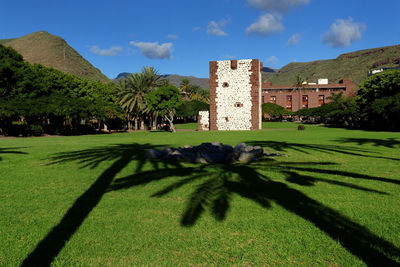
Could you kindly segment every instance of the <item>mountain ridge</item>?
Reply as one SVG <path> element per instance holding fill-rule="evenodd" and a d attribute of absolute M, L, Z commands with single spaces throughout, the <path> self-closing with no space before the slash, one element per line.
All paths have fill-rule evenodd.
<path fill-rule="evenodd" d="M 269 81 L 277 85 L 295 83 L 297 75 L 301 75 L 307 82 L 315 82 L 320 78 L 327 78 L 330 83 L 336 83 L 345 78 L 350 78 L 359 86 L 367 77 L 367 72 L 372 69 L 400 66 L 400 45 L 394 45 L 355 51 L 342 54 L 333 59 L 318 60 L 307 62 L 291 62 L 278 70 L 266 67 L 263 68 L 262 75 L 264 81 Z M 71 73 L 83 78 L 105 82 L 111 81 L 100 70 L 96 68 L 84 58 L 62 38 L 44 31 L 40 31 L 17 38 L 0 39 L 0 44 L 12 47 L 23 56 L 25 60 L 31 63 L 37 63 L 60 70 L 67 73 Z M 178 87 L 183 79 L 189 79 L 191 83 L 199 86 L 203 88 L 209 88 L 209 78 L 198 78 L 194 76 L 183 76 L 176 74 L 167 74 L 162 76 L 171 81 L 169 82 Z M 130 73 L 120 73 L 114 81 L 126 76 Z"/>
<path fill-rule="evenodd" d="M 62 38 L 44 31 L 41 31 L 33 33 L 17 38 L 0 40 L 1 44 L 11 47 L 21 54 L 26 61 L 30 63 L 37 63 L 48 67 L 52 67 L 66 73 L 70 73 L 86 79 L 106 82 L 110 81 L 103 73 L 84 58 Z"/>
<path fill-rule="evenodd" d="M 351 78 L 359 86 L 367 77 L 367 72 L 372 69 L 387 67 L 392 67 L 399 66 L 400 62 L 400 45 L 395 45 L 393 46 L 388 46 L 355 51 L 342 54 L 334 59 L 318 60 L 307 62 L 292 62 L 284 66 L 275 73 L 267 73 L 263 72 L 263 80 L 270 81 L 274 84 L 278 85 L 285 84 L 291 84 L 295 83 L 297 75 L 301 75 L 307 82 L 315 82 L 319 78 L 328 78 L 330 83 L 336 83 L 345 78 Z"/>

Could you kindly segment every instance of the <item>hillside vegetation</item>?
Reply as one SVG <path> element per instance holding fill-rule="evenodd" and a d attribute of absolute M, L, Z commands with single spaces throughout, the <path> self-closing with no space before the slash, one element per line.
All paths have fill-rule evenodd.
<path fill-rule="evenodd" d="M 64 39 L 44 31 L 34 33 L 15 39 L 6 39 L 0 40 L 1 44 L 12 47 L 24 57 L 24 59 L 30 63 L 38 63 L 48 67 L 52 67 L 66 73 L 70 73 L 86 79 L 106 82 L 110 80 L 98 69 L 93 66 L 74 49 L 70 46 L 67 43 Z"/>
<path fill-rule="evenodd" d="M 293 62 L 283 67 L 277 73 L 270 73 L 263 72 L 263 80 L 270 81 L 274 84 L 293 84 L 296 80 L 296 76 L 300 75 L 310 82 L 316 82 L 318 78 L 328 78 L 330 83 L 336 83 L 345 78 L 351 78 L 359 86 L 367 77 L 368 70 L 384 67 L 392 67 L 397 66 L 400 62 L 400 45 L 392 46 L 357 51 L 350 53 L 342 54 L 335 59 L 327 60 L 321 60 L 310 62 Z"/>

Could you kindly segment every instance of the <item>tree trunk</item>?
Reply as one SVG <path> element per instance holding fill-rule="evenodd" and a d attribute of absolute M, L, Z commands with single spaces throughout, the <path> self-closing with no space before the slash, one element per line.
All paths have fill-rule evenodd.
<path fill-rule="evenodd" d="M 176 130 L 173 123 L 173 112 L 169 112 L 169 116 L 167 115 L 166 114 L 165 118 L 169 123 L 170 127 L 170 131 L 173 133 L 177 132 L 176 131 Z"/>
<path fill-rule="evenodd" d="M 145 130 L 144 125 L 144 121 L 142 118 L 140 121 L 140 130 Z"/>
<path fill-rule="evenodd" d="M 155 116 L 152 116 L 152 119 L 151 130 L 156 130 L 157 128 L 157 115 L 153 115 Z"/>
<path fill-rule="evenodd" d="M 132 125 L 130 116 L 128 113 L 127 120 L 127 128 L 128 132 L 131 132 L 132 130 Z"/>
<path fill-rule="evenodd" d="M 136 117 L 134 120 L 134 129 L 135 131 L 138 130 L 138 120 Z"/>

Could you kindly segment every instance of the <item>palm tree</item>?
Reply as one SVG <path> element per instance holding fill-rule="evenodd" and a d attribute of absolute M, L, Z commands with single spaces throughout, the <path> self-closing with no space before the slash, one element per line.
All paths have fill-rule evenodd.
<path fill-rule="evenodd" d="M 148 92 L 155 90 L 156 88 L 169 83 L 169 80 L 167 79 L 162 80 L 162 77 L 157 70 L 153 67 L 144 67 L 141 72 L 142 74 L 145 78 L 147 84 L 148 90 Z M 155 130 L 157 121 L 158 115 L 158 113 L 150 110 L 146 108 L 144 111 L 149 117 L 151 122 L 151 129 Z M 142 124 L 141 129 L 143 129 L 144 125 L 142 120 Z"/>
<path fill-rule="evenodd" d="M 157 87 L 159 87 L 162 82 L 161 80 L 162 76 L 159 74 L 158 70 L 153 67 L 144 67 L 141 72 L 141 73 L 144 77 L 145 78 L 147 87 L 151 90 L 153 90 Z"/>
<path fill-rule="evenodd" d="M 190 84 L 190 80 L 186 78 L 184 78 L 181 82 L 180 87 L 181 93 L 183 98 L 186 100 L 190 99 L 190 96 L 191 92 L 190 92 L 192 85 Z"/>
<path fill-rule="evenodd" d="M 120 81 L 119 86 L 119 91 L 118 96 L 119 102 L 122 107 L 129 114 L 128 118 L 128 122 L 129 121 L 131 114 L 135 122 L 135 129 L 138 129 L 138 119 L 141 123 L 140 129 L 144 129 L 144 119 L 143 117 L 146 113 L 146 95 L 157 87 L 160 81 L 161 76 L 159 75 L 157 70 L 152 67 L 144 67 L 140 73 L 135 73 L 131 74 L 126 80 Z M 128 127 L 129 129 L 129 122 Z"/>
<path fill-rule="evenodd" d="M 200 87 L 201 86 L 196 85 L 192 85 L 190 90 L 191 94 L 190 99 L 193 100 L 197 100 L 205 103 L 209 103 L 209 91 Z"/>

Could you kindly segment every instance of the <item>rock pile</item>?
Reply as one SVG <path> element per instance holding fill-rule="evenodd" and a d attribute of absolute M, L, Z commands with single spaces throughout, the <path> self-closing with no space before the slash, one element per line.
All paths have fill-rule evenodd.
<path fill-rule="evenodd" d="M 194 147 L 186 145 L 182 148 L 177 148 L 165 147 L 163 150 L 151 149 L 146 152 L 146 158 L 172 160 L 183 161 L 187 161 L 195 163 L 229 163 L 237 161 L 242 163 L 246 163 L 259 160 L 264 157 L 287 156 L 276 151 L 272 153 L 266 149 L 265 150 L 259 146 L 251 146 L 244 143 L 240 143 L 233 147 L 229 145 L 225 145 L 219 142 L 214 142 L 210 143 L 203 143 L 198 146 L 194 146 Z"/>

